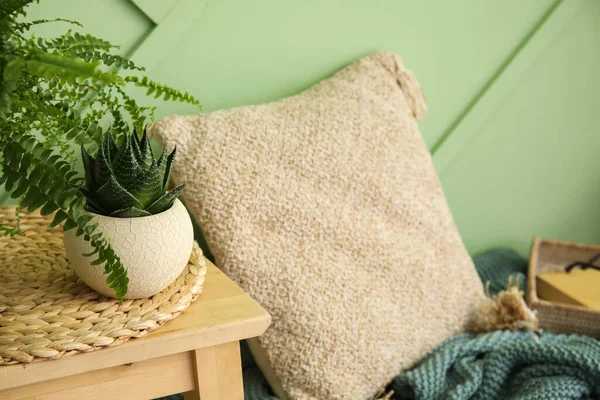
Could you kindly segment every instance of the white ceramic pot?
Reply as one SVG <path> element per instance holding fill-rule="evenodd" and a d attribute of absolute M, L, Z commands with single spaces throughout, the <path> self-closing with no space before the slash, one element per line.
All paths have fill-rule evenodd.
<path fill-rule="evenodd" d="M 129 281 L 126 299 L 148 298 L 160 292 L 178 278 L 185 267 L 191 254 L 193 243 L 193 227 L 188 212 L 177 198 L 171 208 L 161 213 L 145 217 L 129 218 L 116 218 L 94 214 L 93 222 L 100 224 L 97 229 L 104 234 L 127 270 Z M 81 254 L 92 252 L 91 246 L 82 236 L 76 237 L 74 228 L 65 233 L 64 242 L 68 258 L 72 268 L 82 281 L 105 296 L 114 297 L 114 291 L 107 286 L 103 265 L 93 266 L 89 264 L 97 257 L 86 257 Z"/>

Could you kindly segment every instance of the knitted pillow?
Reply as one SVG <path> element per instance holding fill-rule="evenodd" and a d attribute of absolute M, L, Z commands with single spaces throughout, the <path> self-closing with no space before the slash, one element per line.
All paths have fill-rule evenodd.
<path fill-rule="evenodd" d="M 381 51 L 355 63 L 299 95 L 264 105 L 237 108 L 195 116 L 168 118 L 156 124 L 152 131 L 177 146 L 179 160 L 172 171 L 175 182 L 188 181 L 183 197 L 202 228 L 218 265 L 272 314 L 273 326 L 252 346 L 256 357 L 278 395 L 296 399 L 366 399 L 444 340 L 466 329 L 483 295 L 482 285 L 454 224 L 427 149 L 419 133 L 415 117 L 426 110 L 420 87 L 398 57 Z"/>

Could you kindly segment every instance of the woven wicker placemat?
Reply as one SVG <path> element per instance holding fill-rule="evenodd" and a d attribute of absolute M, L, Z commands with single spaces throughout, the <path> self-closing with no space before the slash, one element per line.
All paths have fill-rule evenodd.
<path fill-rule="evenodd" d="M 182 313 L 201 294 L 206 273 L 206 263 L 199 246 L 195 243 L 190 261 L 178 279 L 166 289 L 149 299 L 119 301 L 102 296 L 83 283 L 69 267 L 63 244 L 62 228 L 48 229 L 49 219 L 38 214 L 23 214 L 20 223 L 22 234 L 12 237 L 0 236 L 0 365 L 27 363 L 50 359 L 56 359 L 82 352 L 88 352 L 121 344 L 132 338 L 141 337 Z M 17 223 L 14 207 L 0 207 L 0 221 L 11 226 Z"/>

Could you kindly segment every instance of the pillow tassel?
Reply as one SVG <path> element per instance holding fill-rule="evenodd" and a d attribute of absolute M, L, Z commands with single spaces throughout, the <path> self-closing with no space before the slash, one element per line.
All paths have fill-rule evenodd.
<path fill-rule="evenodd" d="M 523 291 L 519 289 L 518 279 L 513 281 L 512 277 L 509 277 L 507 288 L 492 297 L 489 292 L 489 281 L 486 285 L 486 297 L 481 305 L 477 318 L 475 330 L 478 333 L 484 333 L 499 330 L 507 330 L 516 331 L 520 330 L 533 332 L 538 329 L 538 319 L 535 312 L 528 307 L 524 299 L 524 295 Z"/>
<path fill-rule="evenodd" d="M 412 71 L 406 68 L 401 58 L 393 53 L 384 51 L 379 51 L 373 55 L 374 59 L 390 73 L 403 92 L 412 112 L 413 116 L 418 119 L 423 119 L 426 115 L 427 109 L 427 105 L 424 93 L 421 86 L 412 72 Z"/>

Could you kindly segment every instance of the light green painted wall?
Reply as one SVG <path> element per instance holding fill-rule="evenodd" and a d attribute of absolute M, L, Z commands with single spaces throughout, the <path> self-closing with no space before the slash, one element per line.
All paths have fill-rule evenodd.
<path fill-rule="evenodd" d="M 408 67 L 414 70 L 425 89 L 430 109 L 429 116 L 421 125 L 428 144 L 433 145 L 442 135 L 551 5 L 551 1 L 538 0 L 530 2 L 515 0 L 496 1 L 460 0 L 383 1 L 379 0 L 344 1 L 334 0 L 266 0 L 248 1 L 242 0 L 188 1 L 180 0 L 178 11 L 167 17 L 133 58 L 151 67 L 149 71 L 151 76 L 178 87 L 185 86 L 202 99 L 207 111 L 274 100 L 300 91 L 360 57 L 378 49 L 390 50 L 402 56 Z M 161 113 L 168 114 L 189 111 L 178 105 L 161 107 Z"/>
<path fill-rule="evenodd" d="M 600 2 L 592 0 L 566 1 L 557 9 L 527 46 L 457 128 L 446 144 L 434 157 L 449 202 L 464 239 L 470 250 L 476 251 L 500 244 L 515 247 L 526 255 L 532 234 L 562 240 L 600 243 L 600 111 Z"/>
<path fill-rule="evenodd" d="M 420 0 L 301 0 L 43 0 L 30 12 L 34 18 L 59 16 L 81 20 L 89 31 L 122 45 L 121 51 L 148 68 L 150 77 L 189 91 L 201 99 L 207 111 L 269 101 L 298 92 L 354 60 L 377 49 L 388 49 L 402 56 L 424 87 L 429 102 L 429 116 L 420 126 L 430 148 L 458 226 L 471 253 L 499 244 L 514 246 L 525 254 L 532 234 L 561 239 L 600 242 L 600 207 L 594 208 L 600 186 L 595 150 L 600 144 L 600 136 L 593 132 L 598 119 L 600 79 L 594 75 L 600 65 L 600 3 L 594 0 L 504 0 Z M 193 108 L 171 103 L 159 103 L 159 116 L 196 112 Z M 45 27 L 41 34 L 56 33 L 65 26 Z"/>

